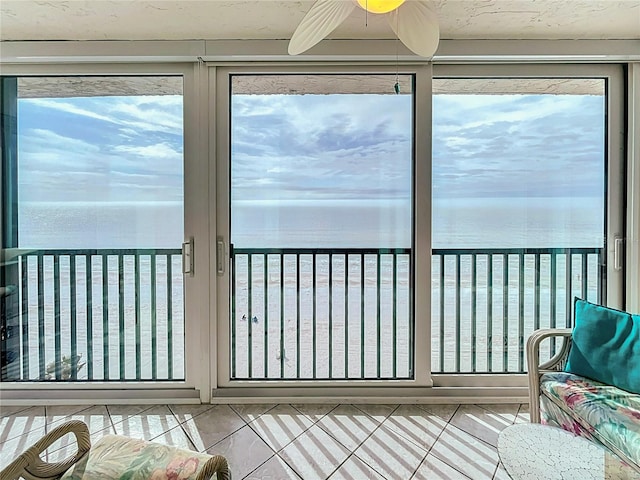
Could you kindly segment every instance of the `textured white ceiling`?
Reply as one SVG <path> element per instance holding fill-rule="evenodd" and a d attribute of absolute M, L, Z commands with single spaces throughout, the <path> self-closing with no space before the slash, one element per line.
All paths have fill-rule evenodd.
<path fill-rule="evenodd" d="M 20 98 L 42 98 L 71 96 L 76 97 L 83 97 L 117 95 L 181 95 L 183 91 L 183 80 L 181 76 L 107 77 L 93 76 L 69 77 L 21 77 L 18 81 L 18 94 Z M 300 74 L 296 75 L 260 75 L 235 77 L 231 87 L 236 94 L 263 94 L 272 93 L 305 94 L 366 93 L 390 94 L 394 92 L 393 85 L 396 80 L 395 75 L 327 75 Z M 604 83 L 602 79 L 519 79 L 471 79 L 439 78 L 433 80 L 433 94 L 508 94 L 529 93 L 552 94 L 604 95 Z M 411 93 L 412 89 L 410 76 L 400 75 L 397 80 L 402 93 Z"/>
<path fill-rule="evenodd" d="M 288 0 L 220 1 L 162 0 L 66 1 L 0 0 L 0 40 L 134 40 L 235 39 L 288 39 L 313 2 Z M 640 39 L 640 0 L 434 0 L 439 15 L 442 39 Z M 358 8 L 330 37 L 343 39 L 362 38 L 393 38 L 393 34 L 384 17 L 369 14 L 367 27 L 364 12 Z"/>

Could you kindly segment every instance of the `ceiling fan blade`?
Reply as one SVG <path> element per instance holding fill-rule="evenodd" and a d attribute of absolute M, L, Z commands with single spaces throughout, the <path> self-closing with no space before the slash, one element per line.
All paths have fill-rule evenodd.
<path fill-rule="evenodd" d="M 418 55 L 425 57 L 432 57 L 437 49 L 439 42 L 439 24 L 435 8 L 433 5 L 426 1 L 420 0 L 408 0 L 388 16 L 389 22 L 397 37 L 402 41 L 405 46 Z"/>
<path fill-rule="evenodd" d="M 307 50 L 315 45 L 337 28 L 355 8 L 355 3 L 351 0 L 318 0 L 309 11 L 298 26 L 289 42 L 288 51 L 289 55 L 297 55 Z"/>

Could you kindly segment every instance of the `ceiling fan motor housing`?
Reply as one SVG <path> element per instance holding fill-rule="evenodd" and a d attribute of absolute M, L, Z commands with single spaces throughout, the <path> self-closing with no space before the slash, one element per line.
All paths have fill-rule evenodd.
<path fill-rule="evenodd" d="M 390 12 L 396 9 L 403 4 L 406 0 L 356 0 L 359 6 L 364 9 L 371 13 L 377 14 L 381 14 Z"/>

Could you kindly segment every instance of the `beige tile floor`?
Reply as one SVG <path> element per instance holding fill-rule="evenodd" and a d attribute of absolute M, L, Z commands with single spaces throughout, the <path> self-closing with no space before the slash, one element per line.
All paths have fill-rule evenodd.
<path fill-rule="evenodd" d="M 373 479 L 407 480 L 412 479 L 508 479 L 499 463 L 496 445 L 499 432 L 509 424 L 529 421 L 527 405 L 512 404 L 482 405 L 359 405 L 265 404 L 261 405 L 164 405 L 16 407 L 0 407 L 0 469 L 45 433 L 64 420 L 78 419 L 88 423 L 93 443 L 105 434 L 119 434 L 224 455 L 229 461 L 234 480 L 247 479 L 341 479 L 350 480 Z M 64 438 L 46 453 L 48 461 L 58 461 L 70 453 L 71 446 L 66 447 Z"/>

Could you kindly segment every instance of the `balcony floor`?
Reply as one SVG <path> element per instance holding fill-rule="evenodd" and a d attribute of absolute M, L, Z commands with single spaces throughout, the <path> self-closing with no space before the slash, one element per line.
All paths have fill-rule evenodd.
<path fill-rule="evenodd" d="M 499 463 L 496 445 L 499 432 L 509 424 L 529 421 L 528 406 L 515 404 L 487 405 L 299 405 L 124 405 L 104 406 L 0 407 L 0 469 L 59 422 L 71 419 L 81 420 L 89 425 L 94 444 L 104 434 L 120 434 L 223 455 L 228 459 L 234 479 L 398 479 L 508 479 Z M 57 462 L 72 452 L 59 443 L 50 449 L 47 460 Z"/>

